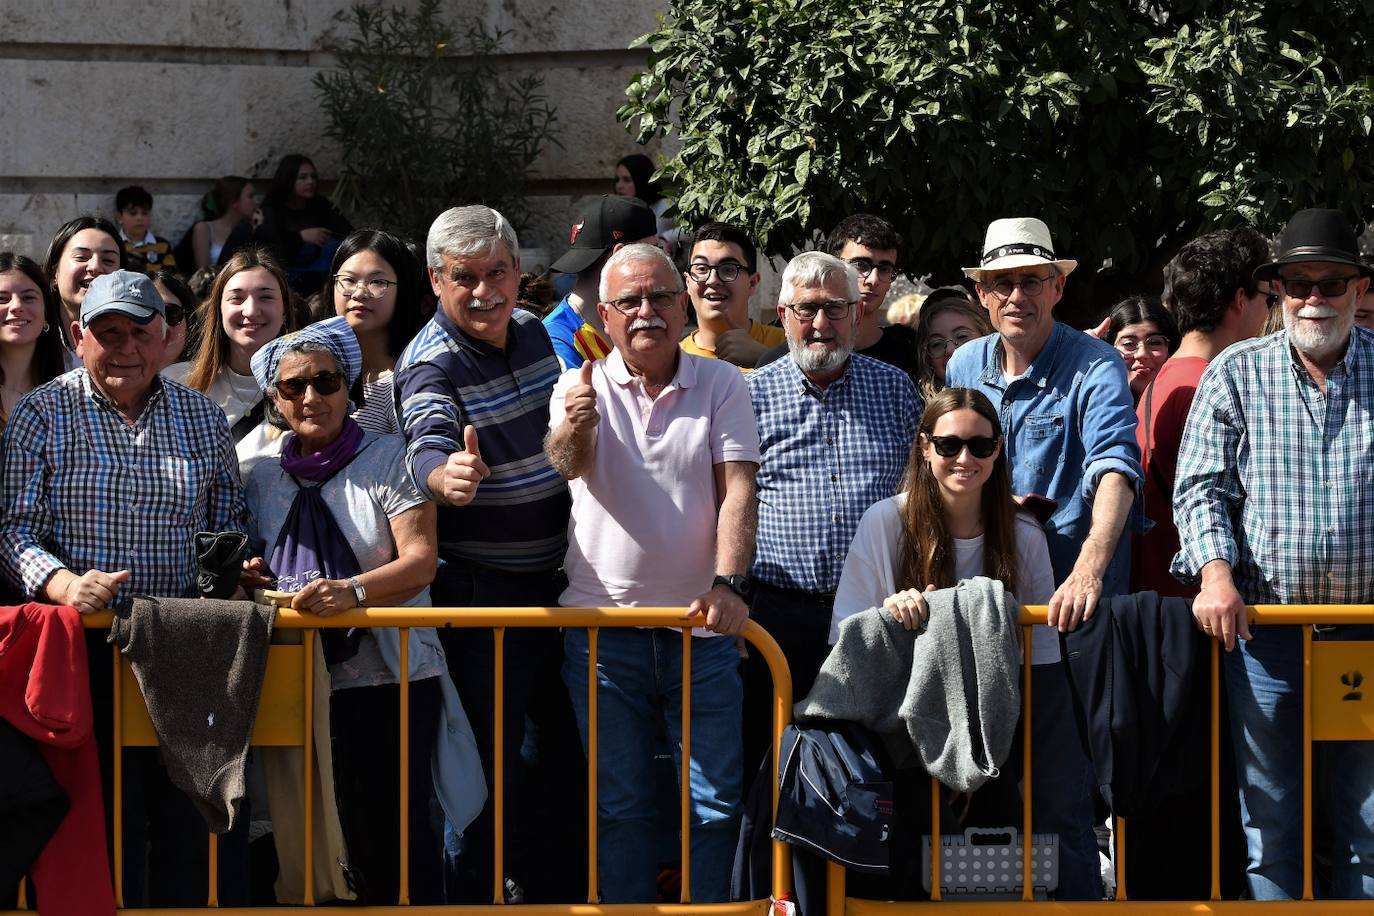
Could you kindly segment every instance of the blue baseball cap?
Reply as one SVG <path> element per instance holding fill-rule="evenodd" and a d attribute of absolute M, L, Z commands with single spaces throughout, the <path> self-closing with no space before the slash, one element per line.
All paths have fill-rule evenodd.
<path fill-rule="evenodd" d="M 138 324 L 148 324 L 156 315 L 165 318 L 165 305 L 152 280 L 144 273 L 125 270 L 118 270 L 113 273 L 96 277 L 90 284 L 80 310 L 80 324 L 84 328 L 101 315 L 112 313 L 122 314 Z"/>

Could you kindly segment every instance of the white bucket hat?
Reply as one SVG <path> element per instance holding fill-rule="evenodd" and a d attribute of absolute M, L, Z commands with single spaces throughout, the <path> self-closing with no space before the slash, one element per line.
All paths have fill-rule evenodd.
<path fill-rule="evenodd" d="M 1059 270 L 1060 275 L 1067 275 L 1075 269 L 1078 262 L 1072 259 L 1056 259 L 1048 226 L 1040 219 L 1025 217 L 997 219 L 988 225 L 980 265 L 961 269 L 965 275 L 980 281 L 984 272 L 1044 264 L 1054 264 Z"/>

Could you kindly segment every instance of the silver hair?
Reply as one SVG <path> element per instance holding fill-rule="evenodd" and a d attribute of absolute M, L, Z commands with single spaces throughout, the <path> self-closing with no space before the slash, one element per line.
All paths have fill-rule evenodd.
<path fill-rule="evenodd" d="M 781 278 L 780 301 L 784 304 L 790 304 L 798 289 L 824 287 L 831 276 L 839 272 L 845 279 L 846 299 L 853 303 L 860 298 L 859 277 L 855 268 L 835 256 L 818 251 L 805 251 L 793 257 L 786 266 Z"/>
<path fill-rule="evenodd" d="M 489 255 L 494 252 L 498 243 L 504 243 L 512 259 L 518 256 L 519 246 L 515 230 L 508 220 L 498 211 L 482 205 L 450 208 L 439 215 L 431 225 L 427 235 L 426 256 L 428 266 L 436 270 L 443 268 L 443 256 L 466 257 L 477 255 Z"/>
<path fill-rule="evenodd" d="M 613 269 L 622 264 L 637 262 L 653 262 L 659 265 L 666 266 L 675 280 L 675 292 L 680 292 L 684 289 L 680 272 L 670 257 L 657 245 L 645 243 L 628 244 L 616 252 L 608 259 L 601 272 L 598 291 L 600 301 L 604 302 L 608 301 L 609 289 L 609 277 Z"/>
<path fill-rule="evenodd" d="M 280 365 L 288 354 L 325 353 L 334 361 L 336 371 L 342 371 L 336 355 L 328 346 L 315 339 L 289 342 L 278 360 L 273 379 L 273 387 L 280 378 Z M 274 396 L 264 397 L 264 419 L 274 428 L 284 431 L 290 431 L 290 426 L 277 408 Z"/>

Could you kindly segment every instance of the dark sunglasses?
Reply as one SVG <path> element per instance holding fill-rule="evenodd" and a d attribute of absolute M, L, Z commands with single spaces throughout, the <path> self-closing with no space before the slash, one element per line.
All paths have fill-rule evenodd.
<path fill-rule="evenodd" d="M 926 436 L 939 456 L 949 458 L 956 457 L 966 446 L 972 456 L 979 459 L 985 459 L 991 457 L 997 449 L 999 441 L 999 437 L 981 436 L 975 436 L 967 439 L 955 436 Z"/>
<path fill-rule="evenodd" d="M 301 377 L 280 379 L 276 383 L 275 387 L 279 395 L 289 400 L 294 401 L 303 397 L 308 387 L 313 387 L 317 393 L 323 396 L 331 395 L 339 391 L 343 384 L 344 378 L 341 372 L 323 372 L 311 377 Z"/>
<path fill-rule="evenodd" d="M 185 318 L 185 311 L 181 306 L 177 305 L 167 304 L 165 307 L 165 322 L 167 326 L 172 327 L 180 325 Z"/>

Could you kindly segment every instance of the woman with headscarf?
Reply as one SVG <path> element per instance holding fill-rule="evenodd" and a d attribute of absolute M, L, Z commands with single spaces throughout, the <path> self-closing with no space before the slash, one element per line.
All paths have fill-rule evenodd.
<path fill-rule="evenodd" d="M 248 476 L 246 489 L 253 520 L 249 539 L 264 551 L 248 563 L 250 584 L 267 584 L 292 594 L 291 608 L 325 617 L 357 606 L 427 606 L 436 564 L 435 507 L 416 490 L 404 466 L 404 439 L 365 431 L 352 419 L 348 391 L 361 372 L 362 354 L 348 319 L 336 316 L 266 345 L 251 358 L 254 377 L 268 398 L 268 421 L 291 432 L 283 439 L 280 460 L 259 462 Z M 399 633 L 394 629 L 323 630 L 320 637 L 331 680 L 330 721 L 335 792 L 349 860 L 348 869 L 361 903 L 395 903 L 398 887 L 399 814 L 396 803 L 399 780 Z M 409 876 L 412 903 L 442 903 L 442 841 L 428 813 L 436 788 L 431 776 L 431 763 L 453 689 L 434 628 L 411 628 L 409 632 L 410 731 Z M 484 789 L 479 768 L 456 775 Z"/>

